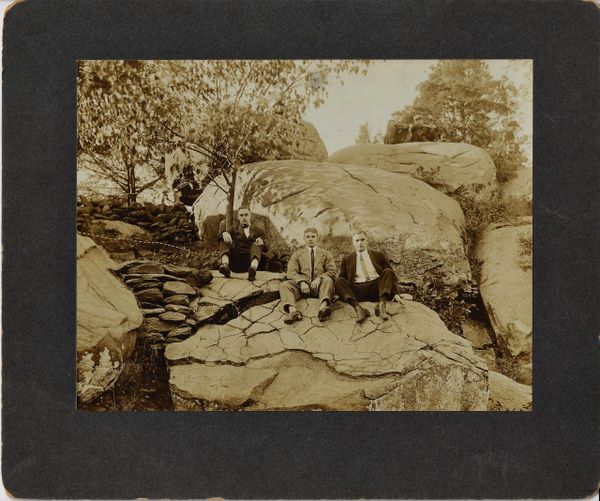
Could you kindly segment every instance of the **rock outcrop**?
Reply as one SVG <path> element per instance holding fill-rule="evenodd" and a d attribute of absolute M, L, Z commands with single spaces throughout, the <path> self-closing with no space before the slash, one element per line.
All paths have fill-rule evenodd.
<path fill-rule="evenodd" d="M 489 371 L 489 395 L 488 410 L 519 411 L 532 410 L 532 390 L 531 386 L 518 383 L 504 375 L 493 371 Z"/>
<path fill-rule="evenodd" d="M 386 252 L 400 276 L 408 281 L 421 282 L 429 271 L 448 284 L 457 284 L 470 278 L 470 270 L 463 246 L 462 233 L 464 226 L 464 216 L 458 203 L 425 183 L 411 177 L 380 170 L 374 176 L 371 168 L 363 166 L 296 161 L 272 161 L 246 165 L 238 172 L 235 207 L 248 203 L 252 213 L 266 217 L 292 248 L 303 241 L 303 230 L 309 226 L 316 227 L 325 245 L 336 246 L 341 240 L 350 246 L 352 231 L 360 227 L 367 231 L 372 247 L 380 247 Z M 224 193 L 210 183 L 194 206 L 194 216 L 202 235 L 203 221 L 212 216 L 225 213 L 227 201 Z"/>
<path fill-rule="evenodd" d="M 488 400 L 487 366 L 475 354 L 467 341 L 447 330 L 437 315 L 421 304 L 409 302 L 404 305 L 392 304 L 388 308 L 392 318 L 386 322 L 373 315 L 361 325 L 356 325 L 354 310 L 344 303 L 335 303 L 332 316 L 324 324 L 317 319 L 318 299 L 300 300 L 298 306 L 305 318 L 289 326 L 284 323 L 278 301 L 252 307 L 224 325 L 205 325 L 187 340 L 169 345 L 164 352 L 170 367 L 170 385 L 175 408 L 179 410 L 215 410 L 219 409 L 272 410 L 318 409 L 323 410 L 485 410 Z M 373 312 L 373 304 L 362 303 Z"/>
<path fill-rule="evenodd" d="M 302 121 L 298 133 L 299 131 L 300 140 L 298 145 L 294 147 L 289 155 L 284 155 L 280 156 L 280 159 L 293 159 L 315 161 L 321 162 L 326 160 L 328 156 L 328 153 L 325 145 L 316 128 L 310 122 Z"/>
<path fill-rule="evenodd" d="M 532 169 L 520 169 L 515 172 L 515 177 L 504 184 L 502 188 L 501 202 L 509 209 L 512 214 L 517 215 L 527 216 L 531 215 L 532 209 L 532 195 L 533 191 L 532 180 Z"/>
<path fill-rule="evenodd" d="M 136 339 L 136 329 L 142 324 L 143 316 L 134 295 L 110 272 L 117 267 L 105 251 L 89 238 L 77 235 L 77 395 L 80 402 L 88 402 L 101 394 L 115 382 L 122 369 L 125 359 L 132 353 Z"/>
<path fill-rule="evenodd" d="M 478 252 L 478 258 L 482 261 L 480 291 L 500 349 L 508 356 L 513 358 L 518 357 L 523 369 L 531 373 L 532 327 L 532 286 L 531 249 L 532 225 L 524 221 L 521 225 L 492 225 L 484 234 Z"/>
<path fill-rule="evenodd" d="M 343 164 L 363 165 L 378 168 L 399 174 L 406 174 L 426 182 L 448 195 L 460 190 L 462 195 L 477 201 L 486 200 L 497 187 L 495 166 L 489 154 L 484 150 L 472 145 L 461 143 L 452 143 L 430 142 L 424 143 L 388 144 L 363 144 L 346 147 L 334 153 L 329 157 L 328 162 Z"/>

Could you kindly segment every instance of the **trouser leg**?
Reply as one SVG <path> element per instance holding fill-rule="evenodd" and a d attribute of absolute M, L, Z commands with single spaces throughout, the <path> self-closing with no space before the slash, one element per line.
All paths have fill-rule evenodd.
<path fill-rule="evenodd" d="M 252 260 L 257 259 L 256 264 L 257 268 L 261 260 L 263 253 L 263 247 L 265 246 L 254 244 L 253 243 L 250 249 L 250 262 L 252 262 Z"/>
<path fill-rule="evenodd" d="M 335 288 L 337 293 L 342 301 L 349 303 L 355 302 L 357 301 L 355 288 L 353 284 L 346 279 L 342 277 L 337 277 L 335 281 Z"/>
<path fill-rule="evenodd" d="M 321 304 L 324 300 L 330 303 L 334 293 L 335 289 L 334 281 L 328 276 L 322 278 L 319 287 L 318 294 Z"/>
<path fill-rule="evenodd" d="M 281 305 L 284 312 L 288 312 L 290 306 L 295 306 L 297 300 L 301 298 L 302 296 L 300 289 L 294 282 L 290 281 L 285 281 L 280 284 L 279 289 L 281 301 Z"/>
<path fill-rule="evenodd" d="M 383 269 L 383 271 L 378 281 L 378 296 L 377 300 L 383 300 L 387 301 L 392 299 L 395 293 L 395 274 L 393 270 L 389 268 Z"/>

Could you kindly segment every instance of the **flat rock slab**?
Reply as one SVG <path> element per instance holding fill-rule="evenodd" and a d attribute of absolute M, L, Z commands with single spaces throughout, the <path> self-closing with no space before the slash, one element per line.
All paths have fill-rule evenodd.
<path fill-rule="evenodd" d="M 218 317 L 227 309 L 238 303 L 248 301 L 269 293 L 264 302 L 272 301 L 278 295 L 279 285 L 284 280 L 284 274 L 258 271 L 255 280 L 251 282 L 247 280 L 247 274 L 237 273 L 232 273 L 230 278 L 226 278 L 217 271 L 212 269 L 212 281 L 201 288 L 202 297 L 192 303 L 192 308 L 199 322 L 208 322 Z"/>
<path fill-rule="evenodd" d="M 195 296 L 197 295 L 197 291 L 187 283 L 179 281 L 171 281 L 169 282 L 165 282 L 163 286 L 163 292 L 168 295 L 182 295 Z"/>
<path fill-rule="evenodd" d="M 450 332 L 435 313 L 419 303 L 389 304 L 390 320 L 384 321 L 373 315 L 361 325 L 356 325 L 354 309 L 345 304 L 336 302 L 330 319 L 323 323 L 317 319 L 318 299 L 300 300 L 297 305 L 305 317 L 301 321 L 286 326 L 278 301 L 252 307 L 227 324 L 202 326 L 191 338 L 167 347 L 165 356 L 171 365 L 171 386 L 175 404 L 181 408 L 237 408 L 244 402 L 243 408 L 292 409 L 300 408 L 385 410 L 485 410 L 488 398 L 487 366 L 474 352 L 469 342 Z M 210 394 L 208 387 L 222 385 L 223 378 L 231 381 L 245 378 L 244 373 L 254 374 L 257 369 L 275 370 L 278 375 L 272 382 L 266 372 L 249 394 L 246 387 L 228 386 L 224 395 Z M 297 351 L 304 354 L 301 360 L 281 361 Z M 365 307 L 373 313 L 374 304 L 364 303 Z M 195 368 L 202 368 L 195 376 Z"/>

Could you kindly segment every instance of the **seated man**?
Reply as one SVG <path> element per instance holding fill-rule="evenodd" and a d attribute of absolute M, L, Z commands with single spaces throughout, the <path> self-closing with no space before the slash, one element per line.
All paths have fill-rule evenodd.
<path fill-rule="evenodd" d="M 262 255 L 267 249 L 264 229 L 256 225 L 251 227 L 251 216 L 249 208 L 245 207 L 240 207 L 237 212 L 237 221 L 230 231 L 225 231 L 225 221 L 222 221 L 219 230 L 219 234 L 221 257 L 221 264 L 219 268 L 219 272 L 229 279 L 231 271 L 238 272 L 248 271 L 248 280 L 254 280 Z"/>
<path fill-rule="evenodd" d="M 306 247 L 297 250 L 291 257 L 288 264 L 287 276 L 289 280 L 280 284 L 280 294 L 283 311 L 288 315 L 283 319 L 285 323 L 289 324 L 302 319 L 302 315 L 296 308 L 296 300 L 302 297 L 314 297 L 318 296 L 321 301 L 318 315 L 319 321 L 323 321 L 332 314 L 330 304 L 334 289 L 334 279 L 336 275 L 336 266 L 332 254 L 323 248 L 317 247 L 318 237 L 317 229 L 307 228 L 304 232 Z"/>
<path fill-rule="evenodd" d="M 353 242 L 356 252 L 347 255 L 343 258 L 339 275 L 335 282 L 337 293 L 342 301 L 346 302 L 354 308 L 357 314 L 356 322 L 361 323 L 371 314 L 359 305 L 359 301 L 369 301 L 378 302 L 375 311 L 384 321 L 390 318 L 386 311 L 386 303 L 392 299 L 404 305 L 402 298 L 397 294 L 396 277 L 384 253 L 367 249 L 368 241 L 365 232 L 359 231 L 353 234 Z"/>

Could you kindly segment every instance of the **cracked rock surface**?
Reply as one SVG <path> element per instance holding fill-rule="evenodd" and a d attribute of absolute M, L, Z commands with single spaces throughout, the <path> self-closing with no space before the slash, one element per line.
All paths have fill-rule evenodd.
<path fill-rule="evenodd" d="M 304 319 L 291 325 L 285 325 L 278 301 L 252 307 L 225 325 L 206 324 L 187 340 L 167 346 L 165 356 L 170 365 L 170 384 L 175 407 L 179 409 L 224 409 L 421 410 L 485 410 L 488 398 L 488 373 L 486 364 L 475 355 L 468 341 L 451 333 L 433 311 L 418 303 L 408 302 L 404 305 L 389 304 L 391 319 L 386 322 L 373 315 L 373 304 L 362 303 L 372 314 L 362 325 L 356 325 L 354 309 L 343 303 L 335 303 L 331 318 L 322 324 L 317 317 L 319 300 L 310 299 L 297 302 Z"/>
<path fill-rule="evenodd" d="M 369 166 L 400 174 L 406 174 L 424 181 L 445 193 L 451 193 L 459 189 L 474 201 L 486 200 L 497 186 L 495 166 L 489 154 L 484 150 L 475 146 L 462 143 L 420 142 L 391 145 L 385 144 L 363 144 L 346 147 L 334 153 L 329 157 L 328 162 Z"/>
<path fill-rule="evenodd" d="M 470 278 L 470 270 L 463 243 L 464 216 L 458 202 L 414 177 L 365 166 L 290 160 L 261 162 L 244 166 L 239 171 L 236 183 L 236 205 L 248 204 L 253 213 L 268 218 L 282 238 L 292 247 L 303 241 L 303 232 L 306 227 L 315 227 L 324 238 L 323 245 L 328 246 L 327 239 L 343 238 L 350 242 L 352 231 L 358 227 L 367 229 L 372 247 L 383 249 L 402 277 L 420 284 L 426 272 L 430 270 L 446 284 L 457 284 Z M 226 196 L 215 186 L 210 183 L 194 205 L 195 220 L 201 233 L 204 219 L 224 212 L 227 204 Z"/>

